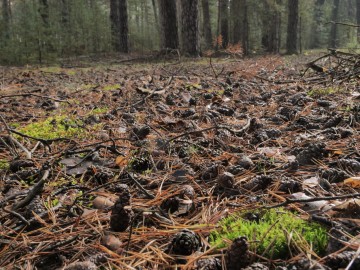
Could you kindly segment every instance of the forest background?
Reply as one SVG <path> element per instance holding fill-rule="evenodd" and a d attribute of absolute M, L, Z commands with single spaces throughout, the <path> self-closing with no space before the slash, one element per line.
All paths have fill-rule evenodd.
<path fill-rule="evenodd" d="M 203 55 L 214 51 L 229 50 L 242 55 L 253 55 L 269 53 L 286 53 L 291 54 L 300 53 L 310 49 L 339 48 L 343 47 L 357 49 L 360 33 L 360 0 L 263 0 L 259 1 L 249 0 L 71 0 L 1 0 L 0 35 L 0 64 L 9 65 L 21 65 L 31 63 L 54 63 L 73 56 L 106 56 L 115 52 L 147 54 L 156 51 L 168 52 L 172 50 L 184 55 L 195 56 Z"/>

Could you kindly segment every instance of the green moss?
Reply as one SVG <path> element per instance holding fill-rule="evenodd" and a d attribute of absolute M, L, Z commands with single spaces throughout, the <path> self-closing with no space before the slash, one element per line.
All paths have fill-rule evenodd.
<path fill-rule="evenodd" d="M 313 89 L 308 92 L 308 96 L 313 97 L 317 97 L 324 96 L 339 92 L 339 89 L 333 87 L 329 87 L 327 88 L 323 88 Z"/>
<path fill-rule="evenodd" d="M 121 88 L 120 84 L 112 84 L 114 85 L 109 85 L 105 86 L 102 88 L 104 91 L 108 91 L 120 89 Z"/>
<path fill-rule="evenodd" d="M 32 123 L 20 129 L 19 128 L 19 132 L 23 133 L 29 136 L 45 139 L 51 139 L 63 137 L 69 138 L 71 137 L 84 136 L 84 129 L 81 127 L 83 123 L 81 121 L 72 119 L 65 116 L 56 116 L 54 117 L 50 117 L 43 121 Z"/>
<path fill-rule="evenodd" d="M 246 236 L 250 242 L 250 249 L 260 255 L 274 259 L 283 259 L 291 256 L 291 252 L 296 253 L 295 247 L 304 250 L 311 248 L 316 254 L 323 254 L 327 246 L 328 238 L 326 230 L 317 223 L 304 221 L 288 211 L 283 210 L 277 211 L 273 209 L 259 213 L 260 217 L 260 222 L 246 220 L 242 215 L 234 215 L 224 219 L 219 222 L 217 230 L 211 233 L 210 238 L 210 244 L 219 248 L 227 247 L 228 240 L 233 240 L 240 236 Z"/>
<path fill-rule="evenodd" d="M 100 114 L 106 113 L 109 109 L 109 108 L 105 106 L 106 107 L 99 107 L 94 109 L 89 113 L 91 114 L 89 115 Z"/>
<path fill-rule="evenodd" d="M 9 168 L 9 164 L 6 160 L 2 159 L 0 159 L 0 170 L 7 170 Z"/>

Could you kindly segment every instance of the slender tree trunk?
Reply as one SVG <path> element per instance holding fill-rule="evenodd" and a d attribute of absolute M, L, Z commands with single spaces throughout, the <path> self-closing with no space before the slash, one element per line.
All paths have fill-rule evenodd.
<path fill-rule="evenodd" d="M 160 19 L 161 33 L 161 45 L 162 49 L 178 49 L 179 45 L 178 35 L 176 9 L 176 0 L 158 0 L 159 8 Z"/>
<path fill-rule="evenodd" d="M 209 4 L 209 0 L 202 0 L 202 4 L 203 22 L 203 34 L 205 42 L 205 46 L 206 48 L 210 48 L 212 44 L 212 37 L 211 26 L 210 17 Z"/>
<path fill-rule="evenodd" d="M 49 24 L 49 7 L 48 0 L 39 0 L 40 7 L 39 8 L 39 12 L 43 22 L 43 23 L 46 28 Z"/>
<path fill-rule="evenodd" d="M 239 43 L 241 40 L 241 34 L 243 11 L 244 10 L 243 7 L 242 2 L 244 1 L 238 0 L 232 0 L 231 3 L 231 7 L 230 12 L 231 10 L 232 30 L 232 42 L 235 44 Z"/>
<path fill-rule="evenodd" d="M 182 44 L 183 48 L 182 49 L 184 53 L 193 56 L 199 56 L 198 35 L 198 0 L 181 0 L 181 25 L 182 25 L 181 30 Z"/>
<path fill-rule="evenodd" d="M 242 42 L 243 51 L 244 55 L 248 55 L 249 53 L 249 36 L 248 31 L 249 33 L 248 15 L 248 7 L 247 0 L 242 0 L 244 12 L 243 15 L 242 31 L 241 30 Z"/>
<path fill-rule="evenodd" d="M 116 51 L 120 51 L 120 26 L 119 9 L 119 5 L 118 0 L 110 0 L 110 20 L 111 24 L 112 42 L 113 46 L 115 50 Z"/>
<path fill-rule="evenodd" d="M 357 25 L 360 26 L 360 0 L 356 0 L 356 15 Z M 359 43 L 360 41 L 360 27 L 358 27 L 357 30 L 357 39 Z"/>
<path fill-rule="evenodd" d="M 128 53 L 129 52 L 128 39 L 128 15 L 127 4 L 127 0 L 119 0 L 118 13 L 119 11 L 119 20 L 120 24 L 119 27 L 120 33 L 119 51 L 124 53 Z"/>
<path fill-rule="evenodd" d="M 152 0 L 152 6 L 154 14 L 155 23 L 157 31 L 159 30 L 159 25 L 158 12 L 156 6 L 156 1 L 154 0 Z"/>
<path fill-rule="evenodd" d="M 334 0 L 333 4 L 332 13 L 331 19 L 333 23 L 332 22 L 330 34 L 329 46 L 332 48 L 337 48 L 338 46 L 338 42 L 337 37 L 338 33 L 338 27 L 336 23 L 337 21 L 338 23 L 339 7 L 340 1 L 338 0 Z"/>
<path fill-rule="evenodd" d="M 2 11 L 4 27 L 4 37 L 5 39 L 9 39 L 10 35 L 10 19 L 11 13 L 10 8 L 10 4 L 9 0 L 2 0 Z"/>
<path fill-rule="evenodd" d="M 323 5 L 325 1 L 326 0 L 316 0 L 315 4 L 314 17 L 314 23 L 313 30 L 314 28 L 313 34 L 311 46 L 313 48 L 321 48 L 322 46 L 322 36 L 323 28 L 324 12 Z"/>
<path fill-rule="evenodd" d="M 225 48 L 228 46 L 229 40 L 229 32 L 228 13 L 228 0 L 219 0 L 219 4 L 220 8 L 219 7 L 220 15 L 220 25 L 222 40 L 222 47 Z"/>
<path fill-rule="evenodd" d="M 299 1 L 297 0 L 288 0 L 288 18 L 287 39 L 287 43 L 286 45 L 288 54 L 295 54 L 299 51 L 297 51 L 298 37 L 298 29 L 299 5 Z"/>
<path fill-rule="evenodd" d="M 278 42 L 280 27 L 280 14 L 278 10 L 277 9 L 276 2 L 268 3 L 270 2 L 266 1 L 264 3 L 264 10 L 266 10 L 266 14 L 263 19 L 262 24 L 262 45 L 264 48 L 266 52 L 273 53 L 279 53 Z"/>

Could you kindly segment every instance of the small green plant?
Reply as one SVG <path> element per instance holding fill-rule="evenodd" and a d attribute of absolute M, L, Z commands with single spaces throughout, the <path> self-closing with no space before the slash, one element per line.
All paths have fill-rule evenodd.
<path fill-rule="evenodd" d="M 288 211 L 282 209 L 276 210 L 272 209 L 258 213 L 259 217 L 259 221 L 250 221 L 245 218 L 246 215 L 234 215 L 226 218 L 219 222 L 219 228 L 210 234 L 210 244 L 219 248 L 223 248 L 227 246 L 228 240 L 233 240 L 240 236 L 246 236 L 250 243 L 250 249 L 260 255 L 274 259 L 283 259 L 289 257 L 293 253 L 300 250 L 306 250 L 311 248 L 315 253 L 320 254 L 324 253 L 328 240 L 326 230 L 317 223 L 304 221 Z"/>

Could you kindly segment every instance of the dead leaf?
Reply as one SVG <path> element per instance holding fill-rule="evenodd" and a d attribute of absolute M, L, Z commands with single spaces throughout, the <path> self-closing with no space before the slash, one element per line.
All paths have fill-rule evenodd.
<path fill-rule="evenodd" d="M 114 203 L 112 201 L 105 197 L 104 197 L 99 196 L 95 198 L 92 203 L 93 203 L 93 207 L 96 209 L 105 209 L 114 205 Z"/>
<path fill-rule="evenodd" d="M 350 177 L 352 178 L 348 178 L 344 180 L 344 184 L 350 186 L 354 188 L 360 188 L 360 177 Z"/>

